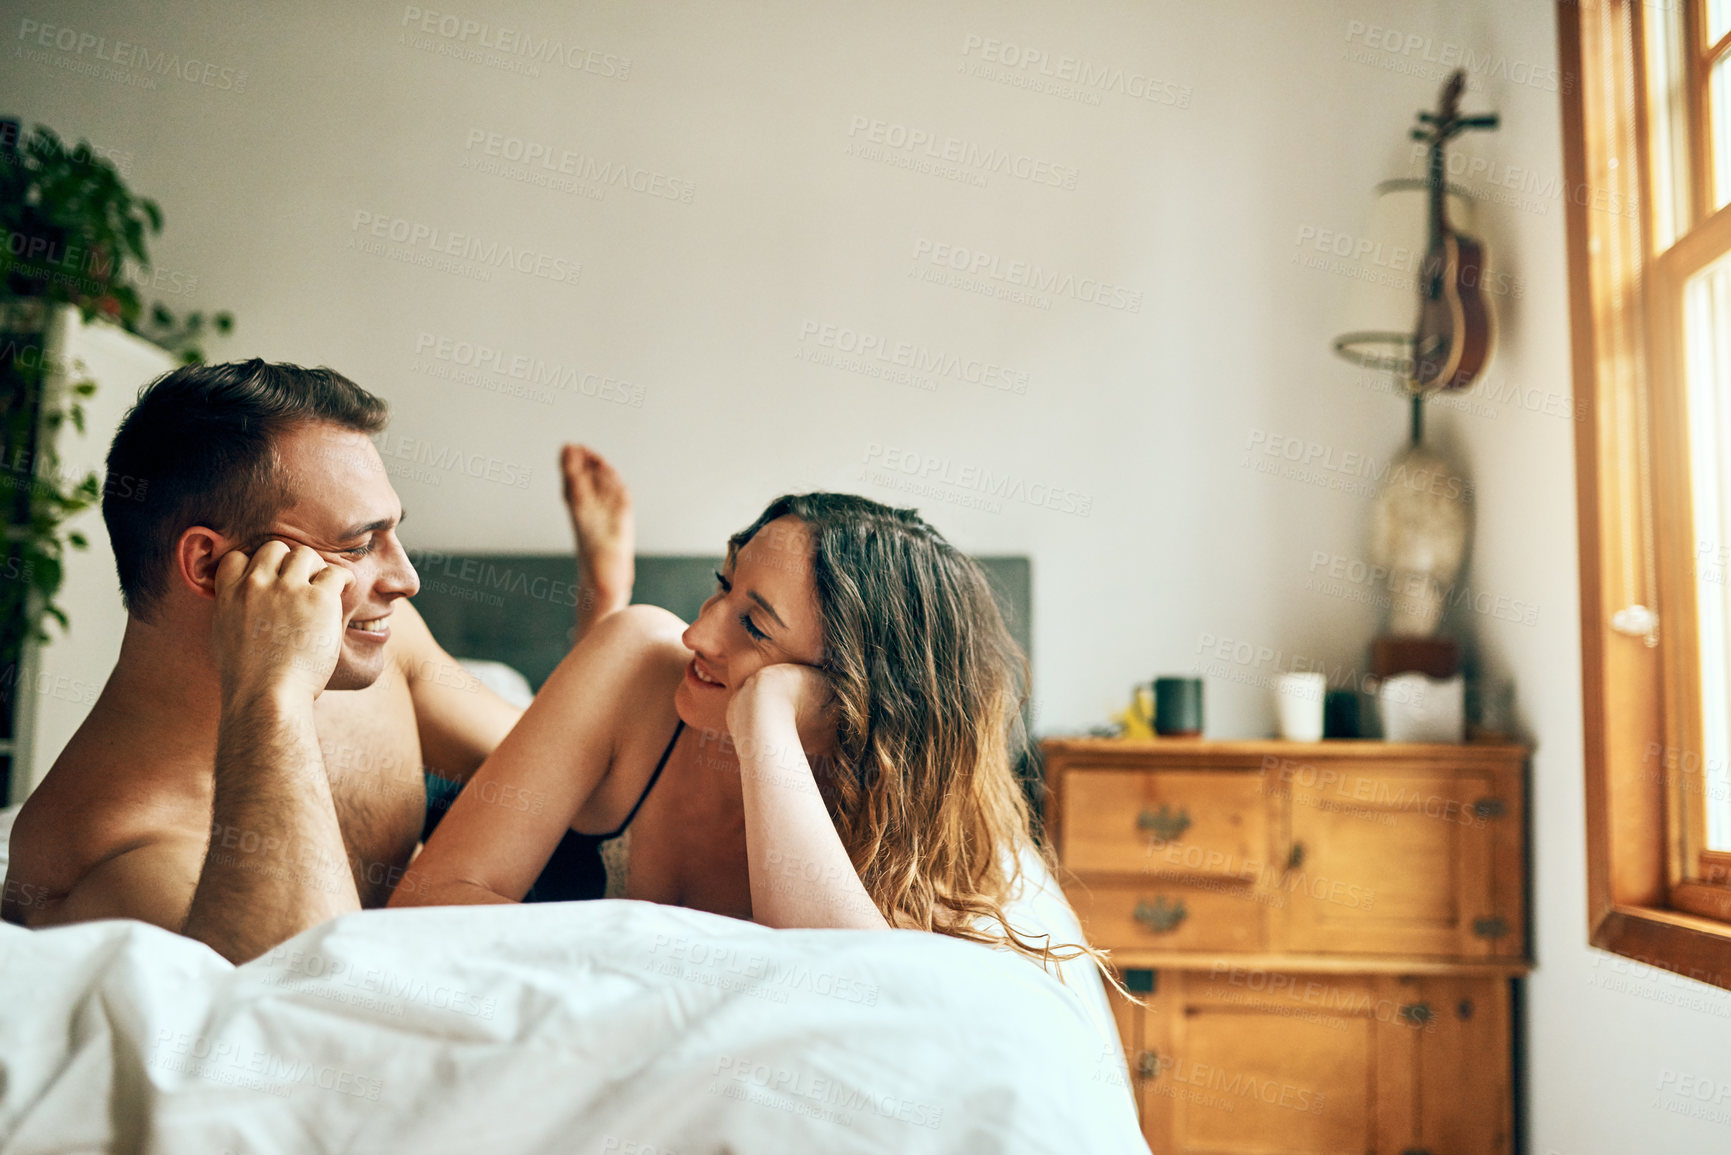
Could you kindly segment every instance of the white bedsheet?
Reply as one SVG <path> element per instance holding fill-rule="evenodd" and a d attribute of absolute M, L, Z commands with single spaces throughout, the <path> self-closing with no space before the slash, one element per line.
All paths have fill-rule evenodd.
<path fill-rule="evenodd" d="M 113 921 L 35 932 L 0 925 L 0 1148 L 7 1152 L 588 1152 L 639 1155 L 710 1152 L 1062 1152 L 1066 1155 L 1143 1151 L 1115 1042 L 1103 1035 L 1087 984 L 1062 985 L 1019 957 L 919 932 L 775 931 L 705 913 L 636 902 L 365 911 L 312 929 L 265 957 L 237 969 L 200 944 L 134 921 Z"/>

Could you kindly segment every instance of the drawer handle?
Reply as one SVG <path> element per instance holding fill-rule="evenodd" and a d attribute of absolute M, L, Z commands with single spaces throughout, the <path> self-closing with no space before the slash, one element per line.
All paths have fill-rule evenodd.
<path fill-rule="evenodd" d="M 1137 827 L 1164 842 L 1174 841 L 1193 824 L 1186 810 L 1180 808 L 1175 815 L 1166 803 L 1162 803 L 1158 811 L 1142 810 L 1137 817 Z"/>
<path fill-rule="evenodd" d="M 1301 867 L 1306 857 L 1306 849 L 1304 843 L 1300 841 L 1295 841 L 1290 848 L 1287 865 L 1288 870 L 1295 870 Z"/>
<path fill-rule="evenodd" d="M 1172 933 L 1185 919 L 1188 913 L 1183 900 L 1172 902 L 1164 896 L 1157 896 L 1153 901 L 1139 900 L 1133 912 L 1134 919 L 1156 934 Z"/>
<path fill-rule="evenodd" d="M 1134 1065 L 1136 1075 L 1143 1079 L 1153 1079 L 1158 1073 L 1159 1067 L 1156 1055 L 1150 1051 L 1144 1050 L 1137 1054 Z"/>
<path fill-rule="evenodd" d="M 1422 1027 L 1431 1020 L 1432 1014 L 1431 1008 L 1427 1004 L 1419 1003 L 1400 1007 L 1400 1017 L 1411 1025 Z"/>

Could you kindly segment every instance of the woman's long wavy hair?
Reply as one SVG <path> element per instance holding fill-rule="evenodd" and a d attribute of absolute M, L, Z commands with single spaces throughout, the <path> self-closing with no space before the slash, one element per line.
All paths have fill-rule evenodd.
<path fill-rule="evenodd" d="M 1021 852 L 1032 849 L 1053 869 L 1052 857 L 1033 836 L 1031 810 L 1011 761 L 1027 744 L 1022 718 L 1028 680 L 1028 661 L 1008 632 L 984 571 L 910 509 L 897 509 L 852 494 L 815 493 L 780 497 L 729 543 L 730 556 L 770 523 L 788 515 L 803 522 L 811 544 L 811 565 L 824 636 L 823 670 L 834 692 L 839 717 L 836 764 L 820 774 L 836 827 L 865 888 L 890 926 L 919 929 L 1011 948 L 1046 965 L 1086 955 L 1103 964 L 1104 955 L 1083 944 L 1053 944 L 1046 935 L 1031 939 L 1008 922 L 1005 909 L 1022 876 Z"/>

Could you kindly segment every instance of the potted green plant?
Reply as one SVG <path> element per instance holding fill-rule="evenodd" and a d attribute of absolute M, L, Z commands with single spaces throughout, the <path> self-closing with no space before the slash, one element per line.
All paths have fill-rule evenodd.
<path fill-rule="evenodd" d="M 155 342 L 189 363 L 204 359 L 199 344 L 207 332 L 230 333 L 234 321 L 228 312 L 177 314 L 159 303 L 147 308 L 137 288 L 138 272 L 149 267 L 148 239 L 160 232 L 164 217 L 154 200 L 134 194 L 111 161 L 83 141 L 71 148 L 45 126 L 24 134 L 17 119 L 0 119 L 0 439 L 0 505 L 5 511 L 0 574 L 0 725 L 11 726 L 13 691 L 26 644 L 45 639 L 49 619 L 66 628 L 68 615 L 54 600 L 61 586 L 65 550 L 85 547 L 82 536 L 66 529 L 66 521 L 101 500 L 102 484 L 95 473 L 66 477 L 54 449 L 57 434 L 68 423 L 83 432 L 83 403 L 97 388 L 75 366 L 51 365 L 46 333 L 56 308 L 76 307 L 87 322 L 101 317 Z"/>

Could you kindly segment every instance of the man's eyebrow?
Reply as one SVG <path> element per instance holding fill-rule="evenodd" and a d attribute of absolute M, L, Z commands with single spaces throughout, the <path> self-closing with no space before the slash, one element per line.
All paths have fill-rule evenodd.
<path fill-rule="evenodd" d="M 785 629 L 787 626 L 767 600 L 763 598 L 760 594 L 754 591 L 748 591 L 747 596 L 759 605 L 780 625 Z"/>
<path fill-rule="evenodd" d="M 380 530 L 388 529 L 401 524 L 406 519 L 407 513 L 405 509 L 394 518 L 380 519 L 355 527 L 340 535 L 338 540 L 349 540 L 369 535 Z"/>

